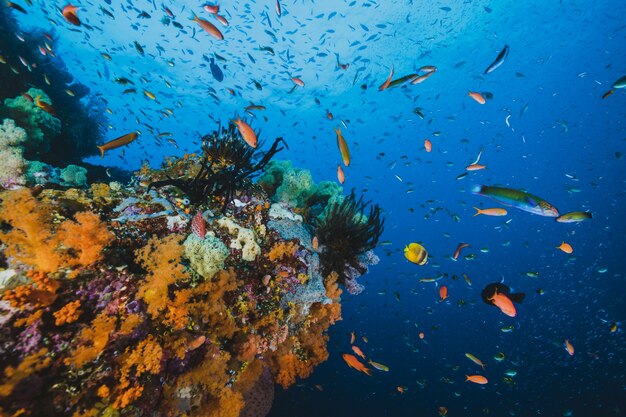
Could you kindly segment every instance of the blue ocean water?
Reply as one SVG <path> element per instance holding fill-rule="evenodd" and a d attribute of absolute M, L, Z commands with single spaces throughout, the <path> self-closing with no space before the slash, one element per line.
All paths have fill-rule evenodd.
<path fill-rule="evenodd" d="M 626 5 L 619 2 L 563 1 L 280 1 L 282 14 L 277 16 L 274 1 L 220 1 L 220 13 L 230 22 L 228 27 L 219 26 L 225 40 L 215 40 L 190 19 L 192 12 L 209 19 L 199 2 L 110 1 L 77 3 L 83 28 L 59 24 L 59 1 L 35 1 L 25 16 L 17 14 L 25 32 L 37 28 L 56 33 L 55 52 L 79 82 L 107 101 L 108 140 L 137 129 L 142 132 L 140 139 L 123 149 L 87 159 L 91 163 L 137 169 L 145 159 L 157 167 L 164 157 L 197 150 L 200 138 L 253 103 L 267 107 L 250 122 L 267 142 L 282 135 L 291 147 L 279 156 L 311 170 L 316 181 L 335 180 L 340 157 L 333 129 L 340 126 L 352 152 L 352 164 L 345 169 L 345 191 L 353 189 L 383 206 L 387 226 L 377 251 L 382 261 L 360 280 L 367 288 L 361 295 L 343 297 L 343 320 L 330 329 L 330 358 L 308 379 L 286 391 L 278 390 L 271 416 L 434 416 L 445 406 L 450 416 L 601 416 L 626 416 L 626 370 L 624 286 L 625 185 L 626 91 L 618 89 L 604 100 L 602 96 L 626 71 Z M 591 211 L 594 219 L 577 224 L 565 224 L 508 207 L 507 217 L 474 216 L 474 207 L 500 207 L 497 203 L 469 192 L 475 184 L 497 185 L 526 190 L 554 204 L 562 212 Z M 514 319 L 483 303 L 479 293 L 486 284 L 499 281 L 527 295 Z M 346 367 L 340 354 L 350 352 L 350 332 L 368 357 L 391 368 L 370 377 Z M 427 64 L 438 68 L 425 82 L 378 91 L 393 67 L 394 79 L 413 73 Z M 410 263 L 402 256 L 405 245 L 420 241 L 431 255 L 425 267 Z M 503 65 L 488 75 L 483 72 L 507 44 L 511 51 Z M 457 179 L 482 151 L 480 162 L 488 167 Z M 487 386 L 465 382 L 465 376 L 480 373 L 489 379 Z M 469 90 L 493 97 L 482 106 L 468 96 Z M 129 86 L 114 81 L 122 77 L 133 81 L 137 94 L 122 94 Z M 456 261 L 449 258 L 461 241 L 470 244 Z M 210 70 L 210 59 L 220 67 L 225 79 L 217 81 Z M 446 284 L 450 298 L 439 303 L 438 286 Z M 484 371 L 464 356 L 470 352 L 486 364 Z M 570 357 L 562 345 L 567 338 L 575 346 L 576 354 Z M 569 255 L 555 248 L 565 241 L 575 250 Z M 154 139 L 162 132 L 171 132 L 175 142 Z M 446 277 L 435 283 L 418 281 L 441 274 Z M 299 77 L 306 85 L 293 89 L 292 77 Z M 424 151 L 424 139 L 432 141 L 432 152 Z M 165 6 L 175 15 L 167 23 Z M 493 358 L 501 352 L 506 358 L 500 363 Z"/>

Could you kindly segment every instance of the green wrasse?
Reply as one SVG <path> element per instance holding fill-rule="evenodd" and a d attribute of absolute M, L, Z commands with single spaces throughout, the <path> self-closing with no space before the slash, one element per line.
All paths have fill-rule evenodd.
<path fill-rule="evenodd" d="M 559 217 L 558 209 L 546 201 L 529 193 L 519 190 L 501 187 L 485 186 L 476 186 L 472 191 L 473 193 L 489 197 L 505 205 L 509 206 L 538 215 L 548 217 Z"/>
<path fill-rule="evenodd" d="M 389 368 L 385 365 L 375 362 L 370 359 L 368 362 L 372 367 L 376 369 L 381 371 L 388 372 L 389 370 Z"/>
<path fill-rule="evenodd" d="M 592 219 L 592 214 L 589 212 L 571 212 L 562 215 L 556 218 L 557 222 L 565 223 L 569 223 L 580 222 L 588 219 Z"/>

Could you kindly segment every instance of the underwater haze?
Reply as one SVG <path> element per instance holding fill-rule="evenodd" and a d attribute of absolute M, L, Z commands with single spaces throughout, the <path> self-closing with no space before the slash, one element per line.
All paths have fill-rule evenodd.
<path fill-rule="evenodd" d="M 328 358 L 306 377 L 277 388 L 268 417 L 411 416 L 626 416 L 626 257 L 626 2 L 614 1 L 565 0 L 559 1 L 284 0 L 220 1 L 215 14 L 211 3 L 184 1 L 79 1 L 71 12 L 64 1 L 20 0 L 2 3 L 3 22 L 16 21 L 13 36 L 40 33 L 41 42 L 2 41 L 3 73 L 0 102 L 17 97 L 31 88 L 50 89 L 25 54 L 72 75 L 56 87 L 71 92 L 76 85 L 85 90 L 82 105 L 95 110 L 92 142 L 84 150 L 54 143 L 45 152 L 31 151 L 41 160 L 60 167 L 66 153 L 75 157 L 66 163 L 88 166 L 89 184 L 98 167 L 105 172 L 157 170 L 170 158 L 201 152 L 202 137 L 240 118 L 258 134 L 258 152 L 267 152 L 279 136 L 287 144 L 273 160 L 291 160 L 293 166 L 310 170 L 314 182 L 331 181 L 380 208 L 385 227 L 373 250 L 381 260 L 357 281 L 365 288 L 359 295 L 347 288 L 354 279 L 341 277 L 341 319 L 328 328 Z M 139 137 L 122 145 L 100 146 L 135 131 Z M 18 366 L 4 344 L 0 364 Z M 238 125 L 232 129 L 250 146 L 250 136 Z M 62 125 L 65 132 L 75 119 L 69 109 Z M 84 415 L 69 406 L 57 415 Z M 6 394 L 0 404 L 16 415 Z M 116 415 L 128 415 L 117 402 Z M 163 181 L 170 172 L 149 177 Z M 188 219 L 196 212 L 193 199 Z M 98 181 L 111 181 L 100 172 Z M 307 218 L 310 212 L 293 210 Z"/>

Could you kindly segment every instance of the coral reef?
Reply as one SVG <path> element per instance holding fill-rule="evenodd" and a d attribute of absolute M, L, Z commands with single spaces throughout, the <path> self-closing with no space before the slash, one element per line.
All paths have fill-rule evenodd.
<path fill-rule="evenodd" d="M 24 176 L 27 163 L 24 158 L 22 145 L 27 141 L 27 136 L 25 130 L 15 125 L 15 122 L 11 119 L 4 119 L 0 127 L 0 161 L 2 161 L 0 168 L 0 186 L 7 188 L 11 188 L 16 185 L 24 185 L 26 180 Z"/>
<path fill-rule="evenodd" d="M 98 183 L 82 188 L 45 187 L 6 190 L 0 194 L 0 259 L 5 259 L 2 281 L 0 348 L 6 353 L 0 375 L 0 413 L 8 415 L 145 415 L 157 410 L 163 415 L 264 416 L 271 409 L 275 382 L 285 388 L 310 375 L 318 364 L 327 359 L 328 328 L 341 318 L 341 272 L 324 272 L 322 255 L 314 248 L 310 225 L 285 202 L 272 202 L 262 188 L 245 180 L 242 187 L 235 190 L 224 214 L 224 196 L 195 203 L 174 187 L 164 186 L 149 190 L 146 186 L 182 170 L 180 176 L 193 177 L 198 168 L 196 157 L 172 158 L 159 170 L 142 167 L 134 186 Z M 335 208 L 325 218 L 334 223 Z M 358 225 L 370 223 L 360 216 Z M 361 211 L 363 203 L 350 206 Z M 354 255 L 366 263 L 363 253 Z"/>

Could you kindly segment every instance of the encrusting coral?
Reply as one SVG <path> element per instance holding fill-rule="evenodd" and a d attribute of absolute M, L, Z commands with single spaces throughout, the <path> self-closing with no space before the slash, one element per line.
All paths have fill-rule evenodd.
<path fill-rule="evenodd" d="M 178 170 L 191 177 L 197 170 L 197 158 L 172 158 L 161 170 L 141 169 L 138 185 L 125 187 L 115 184 L 96 184 L 78 189 L 15 189 L 0 193 L 0 258 L 5 260 L 7 276 L 18 277 L 17 285 L 3 290 L 1 308 L 5 317 L 0 324 L 0 344 L 6 353 L 0 373 L 0 415 L 141 416 L 158 411 L 163 415 L 234 417 L 264 417 L 271 407 L 275 382 L 285 388 L 310 375 L 316 366 L 327 359 L 328 328 L 341 318 L 341 270 L 324 273 L 306 218 L 281 203 L 271 201 L 263 189 L 246 181 L 229 196 L 193 203 L 172 184 L 148 190 L 145 186 Z"/>

